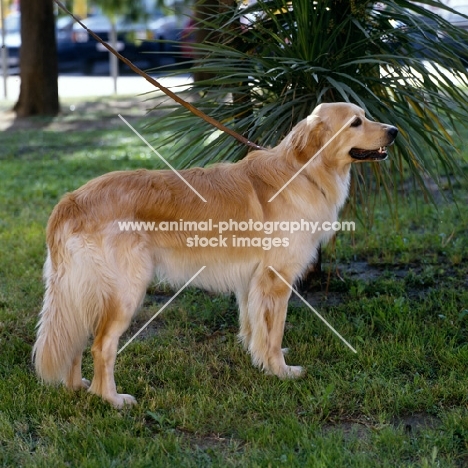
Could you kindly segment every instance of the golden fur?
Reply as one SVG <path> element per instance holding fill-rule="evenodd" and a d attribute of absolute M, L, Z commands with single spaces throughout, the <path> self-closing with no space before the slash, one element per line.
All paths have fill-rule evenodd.
<path fill-rule="evenodd" d="M 363 110 L 351 104 L 339 103 L 319 105 L 310 116 L 296 125 L 287 137 L 275 148 L 253 152 L 240 162 L 180 171 L 181 175 L 206 199 L 206 204 L 172 171 L 153 171 L 143 170 L 109 173 L 89 182 L 77 190 L 64 196 L 52 213 L 47 228 L 48 255 L 44 268 L 46 291 L 33 353 L 37 373 L 46 382 L 62 381 L 71 389 L 87 388 L 117 407 L 136 402 L 131 395 L 117 393 L 113 373 L 119 339 L 142 302 L 148 285 L 155 275 L 177 287 L 189 280 L 203 265 L 207 266 L 192 284 L 213 291 L 235 292 L 240 310 L 240 339 L 251 355 L 253 363 L 268 372 L 283 378 L 300 376 L 301 367 L 286 365 L 281 345 L 290 290 L 268 266 L 272 266 L 292 285 L 314 258 L 319 244 L 329 239 L 331 231 L 289 233 L 289 246 L 272 247 L 269 251 L 259 247 L 222 247 L 188 248 L 187 241 L 195 232 L 121 232 L 117 221 L 204 221 L 211 218 L 214 224 L 225 220 L 294 221 L 302 219 L 321 222 L 336 220 L 348 194 L 352 148 L 374 150 L 392 143 L 397 131 L 394 127 L 370 121 L 365 118 Z M 90 335 L 95 335 L 93 344 L 94 376 L 91 384 L 81 376 L 81 356 Z M 347 126 L 273 201 L 267 202 L 353 116 L 361 121 Z M 241 232 L 243 237 L 266 236 L 262 232 Z"/>

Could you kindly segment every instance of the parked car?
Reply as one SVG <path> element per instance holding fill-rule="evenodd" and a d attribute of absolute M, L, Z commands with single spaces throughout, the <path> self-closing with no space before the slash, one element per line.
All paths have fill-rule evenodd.
<path fill-rule="evenodd" d="M 117 39 L 116 50 L 142 69 L 154 68 L 162 64 L 173 63 L 177 58 L 177 46 L 170 41 L 176 41 L 180 38 L 186 21 L 183 17 L 157 15 L 150 17 L 147 21 L 135 22 L 130 22 L 121 17 L 116 21 Z M 69 16 L 64 16 L 57 19 L 56 26 L 57 51 L 59 72 L 80 72 L 87 74 L 109 72 L 109 51 L 97 41 L 84 29 Z M 19 74 L 19 57 L 21 41 L 20 26 L 20 13 L 14 13 L 5 19 L 7 33 L 5 42 L 8 52 L 8 64 L 9 74 Z M 111 21 L 105 16 L 100 14 L 91 16 L 83 20 L 84 24 L 106 42 L 110 42 Z M 120 61 L 121 72 L 129 71 L 128 67 Z"/>
<path fill-rule="evenodd" d="M 153 68 L 169 61 L 175 62 L 175 45 L 169 41 L 176 41 L 181 35 L 184 21 L 177 16 L 160 16 L 151 18 L 145 22 L 129 22 L 120 17 L 116 22 L 117 39 L 116 50 L 142 69 Z M 108 73 L 109 52 L 102 44 L 97 41 L 79 24 L 74 23 L 70 32 L 57 33 L 59 66 L 62 71 L 68 70 L 74 67 L 86 74 L 90 74 L 98 70 Z M 95 15 L 83 20 L 83 24 L 106 42 L 110 42 L 111 22 L 105 15 Z M 127 66 L 120 61 L 121 72 L 129 71 Z"/>

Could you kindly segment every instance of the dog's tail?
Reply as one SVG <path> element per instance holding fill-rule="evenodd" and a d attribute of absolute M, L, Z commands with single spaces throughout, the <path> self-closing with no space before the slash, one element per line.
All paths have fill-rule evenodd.
<path fill-rule="evenodd" d="M 44 275 L 46 286 L 44 301 L 37 329 L 37 338 L 33 350 L 33 358 L 37 374 L 44 381 L 50 383 L 63 381 L 71 370 L 74 358 L 81 354 L 86 344 L 90 329 L 90 324 L 86 312 L 77 296 L 86 293 L 80 287 L 79 281 L 70 265 L 59 267 L 63 271 L 58 271 L 52 264 L 51 257 L 49 252 L 44 268 Z"/>
<path fill-rule="evenodd" d="M 58 204 L 49 221 L 47 237 L 48 243 L 48 253 L 44 268 L 44 277 L 46 288 L 43 305 L 37 329 L 37 338 L 33 350 L 33 359 L 37 373 L 42 380 L 51 383 L 66 380 L 73 365 L 73 361 L 80 356 L 86 345 L 88 336 L 96 330 L 106 310 L 106 300 L 109 296 L 109 282 L 102 281 L 102 260 L 89 243 L 78 234 L 79 213 L 75 213 L 76 205 L 69 197 Z M 68 218 L 63 212 L 68 211 Z M 62 217 L 62 222 L 56 219 Z"/>

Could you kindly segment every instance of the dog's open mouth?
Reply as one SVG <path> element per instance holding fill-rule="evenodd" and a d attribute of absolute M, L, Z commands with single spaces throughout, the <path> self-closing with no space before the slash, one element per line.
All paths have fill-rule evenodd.
<path fill-rule="evenodd" d="M 387 157 L 387 147 L 384 146 L 374 150 L 365 150 L 356 148 L 352 148 L 349 153 L 351 157 L 357 160 L 364 161 L 364 160 L 369 161 L 382 160 Z"/>

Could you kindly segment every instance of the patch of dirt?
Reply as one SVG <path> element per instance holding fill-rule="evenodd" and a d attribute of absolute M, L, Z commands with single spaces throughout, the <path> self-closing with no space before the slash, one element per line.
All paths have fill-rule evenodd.
<path fill-rule="evenodd" d="M 391 421 L 391 425 L 395 427 L 399 427 L 403 428 L 405 433 L 409 435 L 416 435 L 423 430 L 430 429 L 434 429 L 438 428 L 441 424 L 440 420 L 434 416 L 422 413 L 416 413 L 416 414 L 398 417 L 396 417 Z"/>
<path fill-rule="evenodd" d="M 204 451 L 218 451 L 220 450 L 232 452 L 239 452 L 245 444 L 245 442 L 229 437 L 224 437 L 219 434 L 214 434 L 198 435 L 180 428 L 176 428 L 176 433 L 182 436 L 185 441 L 192 447 Z"/>
<path fill-rule="evenodd" d="M 360 261 L 335 265 L 323 264 L 320 280 L 315 280 L 306 286 L 300 285 L 295 289 L 313 306 L 336 306 L 348 301 L 359 292 L 350 293 L 350 287 L 355 287 L 355 282 L 359 282 L 364 294 L 367 287 L 382 280 L 390 280 L 403 284 L 405 293 L 410 299 L 421 300 L 444 278 L 458 279 L 461 286 L 468 283 L 466 276 L 460 269 L 449 264 L 439 263 L 434 265 L 413 263 L 400 265 L 386 264 L 378 265 Z M 302 301 L 293 294 L 290 299 L 292 304 L 301 305 Z"/>
<path fill-rule="evenodd" d="M 372 281 L 378 279 L 387 268 L 387 266 L 383 266 L 371 265 L 369 263 L 361 261 L 356 261 L 351 263 L 338 265 L 338 271 L 342 274 L 351 279 L 355 280 Z M 406 273 L 401 274 L 401 270 L 397 270 L 399 273 L 399 277 L 405 276 Z"/>
<path fill-rule="evenodd" d="M 303 298 L 313 307 L 330 306 L 336 306 L 341 304 L 345 302 L 349 299 L 349 293 L 345 292 L 337 292 L 335 291 L 326 293 L 324 289 L 323 291 L 317 291 L 309 292 L 305 294 L 300 293 Z M 304 304 L 295 294 L 291 294 L 290 303 L 299 306 L 303 306 Z"/>
<path fill-rule="evenodd" d="M 362 440 L 366 441 L 370 438 L 372 427 L 367 424 L 363 422 L 353 421 L 338 421 L 340 422 L 327 423 L 322 426 L 322 431 L 325 435 L 336 432 L 342 432 L 344 440 L 348 441 L 356 437 Z"/>
<path fill-rule="evenodd" d="M 441 421 L 435 416 L 423 413 L 416 413 L 411 415 L 399 416 L 392 419 L 387 423 L 382 424 L 374 422 L 365 417 L 351 420 L 340 420 L 324 424 L 322 428 L 323 433 L 328 434 L 332 432 L 342 432 L 344 440 L 350 440 L 356 437 L 366 441 L 370 439 L 372 432 L 377 432 L 385 428 L 390 426 L 398 430 L 403 430 L 408 437 L 416 437 L 420 435 L 421 431 L 428 430 L 434 430 L 441 426 Z"/>

